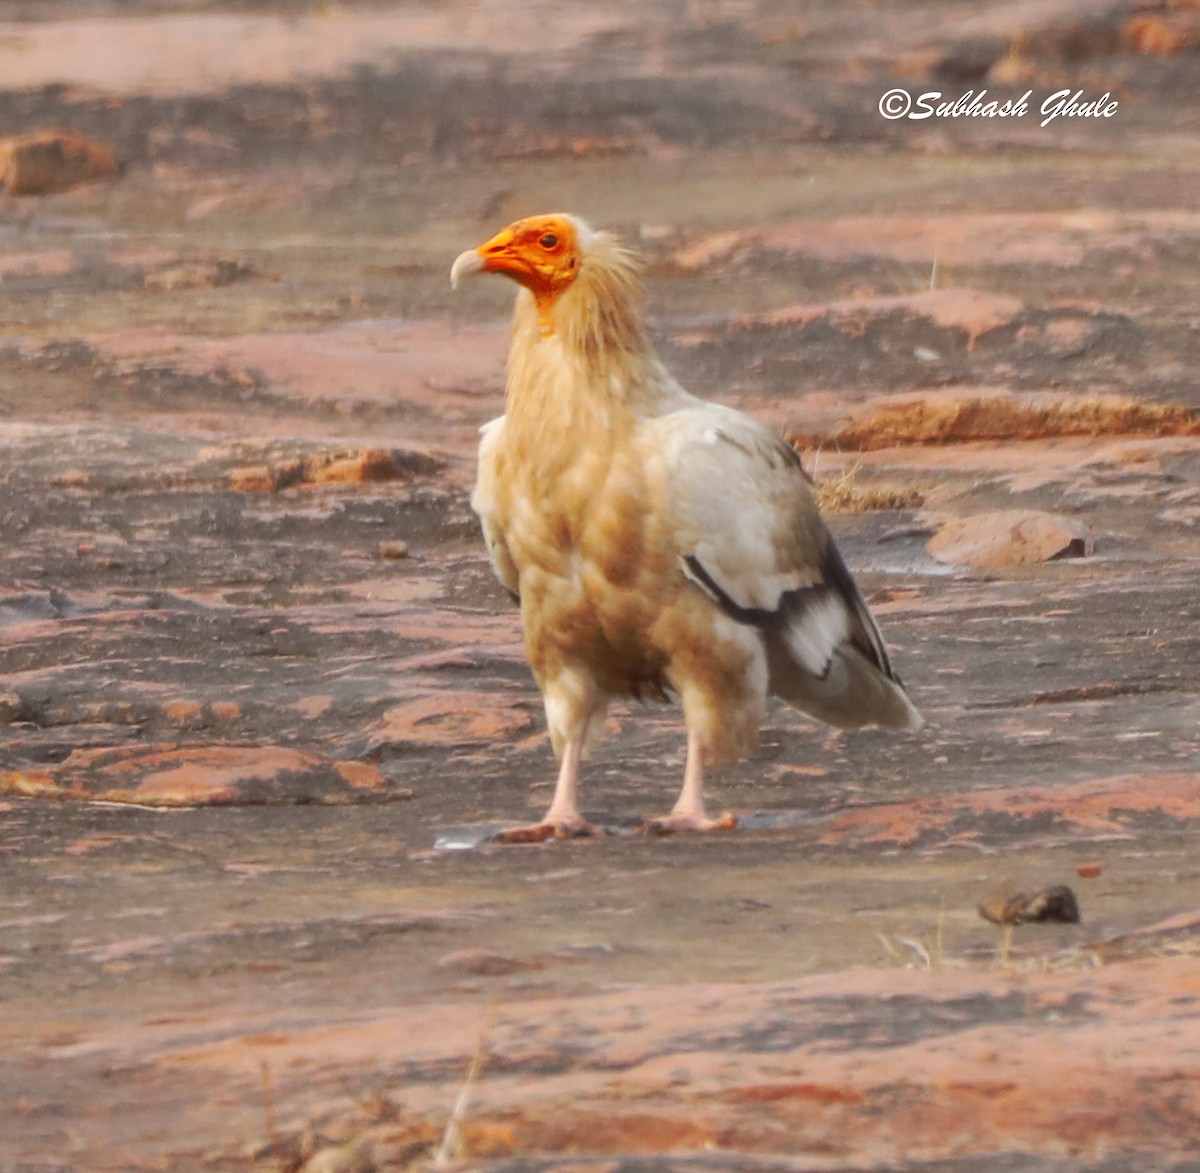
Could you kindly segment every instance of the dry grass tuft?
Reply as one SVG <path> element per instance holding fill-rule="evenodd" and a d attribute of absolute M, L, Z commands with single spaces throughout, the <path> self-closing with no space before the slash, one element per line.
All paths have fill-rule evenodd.
<path fill-rule="evenodd" d="M 914 486 L 902 487 L 874 484 L 863 484 L 860 479 L 861 461 L 856 461 L 838 472 L 826 477 L 814 475 L 816 499 L 819 507 L 824 513 L 858 513 L 879 510 L 899 510 L 920 508 L 925 502 L 924 494 Z"/>
<path fill-rule="evenodd" d="M 486 1057 L 485 1035 L 481 1037 L 469 1066 L 464 1083 L 446 1125 L 441 1142 L 434 1155 L 432 1164 L 434 1168 L 441 1168 L 463 1155 L 461 1151 L 463 1144 L 461 1133 L 473 1090 L 478 1079 Z"/>

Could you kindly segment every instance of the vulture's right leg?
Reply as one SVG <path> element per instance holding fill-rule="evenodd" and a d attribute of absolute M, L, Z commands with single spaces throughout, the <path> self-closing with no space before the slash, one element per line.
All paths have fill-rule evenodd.
<path fill-rule="evenodd" d="M 583 739 L 579 738 L 566 743 L 551 805 L 539 823 L 507 829 L 496 836 L 496 841 L 502 843 L 529 843 L 542 842 L 551 838 L 571 838 L 602 834 L 601 830 L 585 820 L 578 808 L 579 767 L 582 757 Z"/>
<path fill-rule="evenodd" d="M 538 823 L 508 829 L 497 835 L 496 841 L 502 843 L 522 843 L 543 842 L 551 838 L 573 838 L 600 835 L 605 833 L 582 816 L 578 806 L 579 772 L 588 733 L 594 722 L 603 720 L 606 705 L 589 679 L 577 674 L 562 673 L 556 680 L 543 686 L 545 706 L 553 742 L 560 755 L 560 767 L 550 808 Z"/>

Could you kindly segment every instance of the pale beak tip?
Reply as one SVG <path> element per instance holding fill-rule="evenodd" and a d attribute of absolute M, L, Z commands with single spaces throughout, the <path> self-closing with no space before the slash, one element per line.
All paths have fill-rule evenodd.
<path fill-rule="evenodd" d="M 484 259 L 474 248 L 464 252 L 457 257 L 450 271 L 450 281 L 452 289 L 457 289 L 459 282 L 462 278 L 482 271 L 484 266 Z"/>

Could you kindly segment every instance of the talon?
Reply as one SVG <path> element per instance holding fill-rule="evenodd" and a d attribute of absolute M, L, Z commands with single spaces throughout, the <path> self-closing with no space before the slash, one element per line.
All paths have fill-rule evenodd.
<path fill-rule="evenodd" d="M 502 844 L 520 844 L 543 843 L 550 839 L 574 839 L 604 836 L 603 829 L 581 818 L 575 819 L 549 820 L 536 824 L 503 830 L 493 837 L 493 841 Z"/>
<path fill-rule="evenodd" d="M 673 813 L 661 818 L 646 820 L 639 829 L 640 833 L 659 837 L 682 832 L 702 832 L 733 829 L 739 825 L 737 817 L 731 811 L 727 811 L 717 818 L 713 819 L 703 815 Z"/>
<path fill-rule="evenodd" d="M 518 844 L 541 843 L 554 836 L 557 828 L 552 824 L 541 824 L 531 826 L 512 828 L 504 830 L 496 834 L 493 841 L 502 844 Z"/>
<path fill-rule="evenodd" d="M 587 822 L 582 819 L 576 822 L 555 824 L 554 833 L 555 838 L 568 839 L 603 837 L 606 833 L 603 828 Z"/>

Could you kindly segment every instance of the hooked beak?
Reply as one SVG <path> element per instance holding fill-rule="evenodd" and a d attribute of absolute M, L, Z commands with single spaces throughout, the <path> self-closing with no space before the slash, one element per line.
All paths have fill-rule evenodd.
<path fill-rule="evenodd" d="M 470 249 L 460 254 L 454 262 L 450 272 L 450 281 L 452 289 L 456 289 L 460 280 L 464 277 L 483 272 L 485 267 L 485 259 L 477 249 Z"/>

